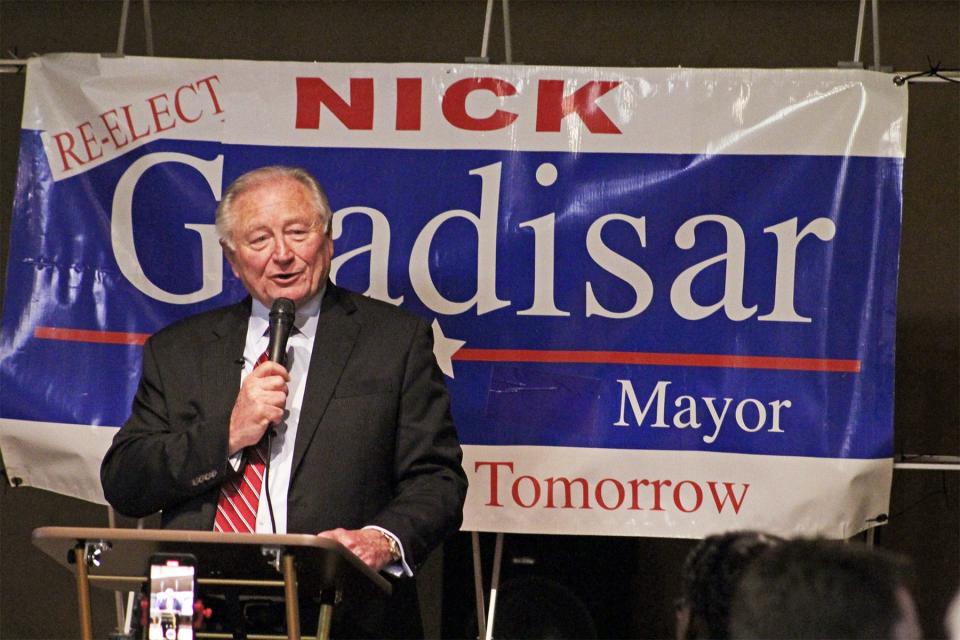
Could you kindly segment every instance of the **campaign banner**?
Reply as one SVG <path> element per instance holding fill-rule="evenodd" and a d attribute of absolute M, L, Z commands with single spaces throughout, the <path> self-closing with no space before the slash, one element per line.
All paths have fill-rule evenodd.
<path fill-rule="evenodd" d="M 99 459 L 131 409 L 145 338 L 173 321 L 247 295 L 226 266 L 213 225 L 214 208 L 227 184 L 247 170 L 270 164 L 303 166 L 324 183 L 334 210 L 335 283 L 406 308 L 432 322 L 438 363 L 446 376 L 470 482 L 463 529 L 505 532 L 690 537 L 736 528 L 845 537 L 886 520 L 892 475 L 895 309 L 908 94 L 881 73 L 854 70 L 660 69 L 418 64 L 345 64 L 168 59 L 61 54 L 29 60 L 0 345 L 0 445 L 9 476 L 19 482 L 101 502 Z"/>

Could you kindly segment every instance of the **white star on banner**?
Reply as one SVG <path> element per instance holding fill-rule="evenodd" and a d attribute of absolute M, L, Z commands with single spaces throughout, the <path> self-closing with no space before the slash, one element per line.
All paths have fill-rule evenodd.
<path fill-rule="evenodd" d="M 452 359 L 453 355 L 465 344 L 465 341 L 449 338 L 445 336 L 437 319 L 434 319 L 432 326 L 434 341 L 434 353 L 438 364 L 444 374 L 450 378 L 454 378 Z"/>

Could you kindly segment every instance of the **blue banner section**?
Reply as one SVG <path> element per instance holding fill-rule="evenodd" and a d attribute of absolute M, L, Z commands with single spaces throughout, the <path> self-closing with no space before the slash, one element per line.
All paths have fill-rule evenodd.
<path fill-rule="evenodd" d="M 452 393 L 457 424 L 464 444 L 547 445 L 627 449 L 692 450 L 846 458 L 883 458 L 892 455 L 894 322 L 901 197 L 902 159 L 857 157 L 678 155 L 265 147 L 159 140 L 75 177 L 53 183 L 37 131 L 23 132 L 0 347 L 0 418 L 117 426 L 125 420 L 139 374 L 140 348 L 130 336 L 151 333 L 179 318 L 245 296 L 220 254 L 223 276 L 213 295 L 192 303 L 159 301 L 156 292 L 183 297 L 204 290 L 204 252 L 220 249 L 205 242 L 220 190 L 248 169 L 268 164 L 302 165 L 327 187 L 336 218 L 337 284 L 392 299 L 429 319 L 437 319 L 446 337 L 466 342 L 453 359 Z"/>

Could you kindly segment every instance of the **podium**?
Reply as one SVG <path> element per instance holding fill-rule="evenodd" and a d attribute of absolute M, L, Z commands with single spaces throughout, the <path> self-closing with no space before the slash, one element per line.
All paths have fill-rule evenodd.
<path fill-rule="evenodd" d="M 253 589 L 283 589 L 288 639 L 300 638 L 298 592 L 319 596 L 321 602 L 317 637 L 326 640 L 329 636 L 334 605 L 344 596 L 349 597 L 347 586 L 357 581 L 370 583 L 387 594 L 391 593 L 391 584 L 336 541 L 305 534 L 244 534 L 197 531 L 64 527 L 43 527 L 33 530 L 33 544 L 76 575 L 78 607 L 82 640 L 93 640 L 90 585 L 116 590 L 138 591 L 145 582 L 150 556 L 156 553 L 193 554 L 197 559 L 197 584 L 201 587 L 219 587 Z M 197 632 L 196 638 L 221 636 Z"/>

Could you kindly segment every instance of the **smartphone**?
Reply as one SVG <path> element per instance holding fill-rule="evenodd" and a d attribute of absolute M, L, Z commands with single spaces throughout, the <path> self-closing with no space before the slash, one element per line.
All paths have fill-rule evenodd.
<path fill-rule="evenodd" d="M 148 640 L 193 640 L 194 636 L 193 622 L 196 576 L 196 558 L 189 554 L 155 554 L 150 558 L 149 579 L 149 622 L 147 636 Z"/>

